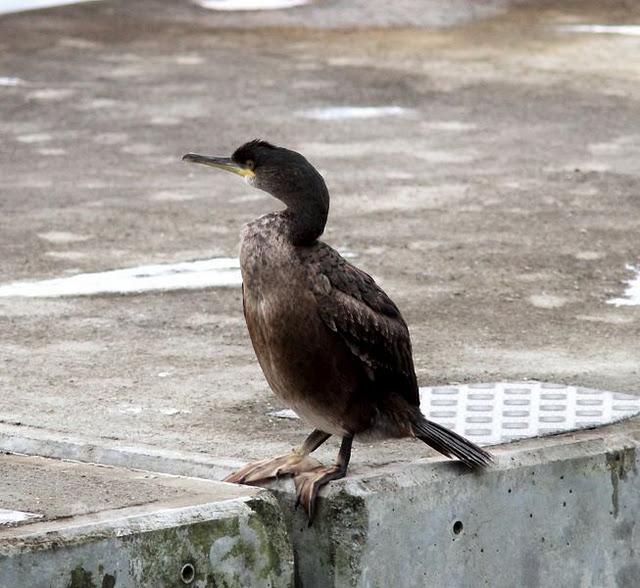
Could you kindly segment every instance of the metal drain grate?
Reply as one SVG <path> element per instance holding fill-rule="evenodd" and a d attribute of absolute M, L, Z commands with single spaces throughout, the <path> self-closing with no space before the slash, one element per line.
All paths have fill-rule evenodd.
<path fill-rule="evenodd" d="M 640 398 L 631 395 L 556 384 L 535 382 L 515 383 L 496 383 L 420 388 L 421 409 L 425 416 L 466 436 L 479 444 L 494 444 L 603 425 L 640 413 Z"/>
<path fill-rule="evenodd" d="M 480 445 L 490 445 L 609 424 L 640 413 L 640 397 L 627 394 L 548 383 L 534 382 L 502 382 L 420 388 L 421 409 L 425 416 L 467 437 Z M 287 409 L 268 414 L 280 418 L 298 418 L 294 411 Z"/>

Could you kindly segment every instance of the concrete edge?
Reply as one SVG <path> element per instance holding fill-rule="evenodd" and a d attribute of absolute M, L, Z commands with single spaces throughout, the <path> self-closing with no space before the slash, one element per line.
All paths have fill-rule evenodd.
<path fill-rule="evenodd" d="M 344 479 L 333 482 L 322 491 L 318 502 L 329 501 L 347 491 L 351 494 L 362 496 L 374 493 L 389 491 L 388 477 L 393 477 L 395 486 L 414 485 L 418 476 L 422 482 L 436 483 L 452 481 L 461 477 L 478 476 L 479 480 L 493 472 L 500 473 L 512 470 L 554 464 L 576 458 L 589 458 L 640 446 L 640 415 L 593 429 L 585 429 L 556 435 L 519 440 L 510 443 L 489 447 L 495 461 L 484 471 L 472 472 L 461 463 L 439 455 L 416 459 L 410 462 L 394 463 L 370 469 L 357 464 L 350 468 L 348 476 Z M 294 484 L 289 478 L 265 485 L 282 499 L 285 495 L 292 504 L 295 500 Z"/>
<path fill-rule="evenodd" d="M 103 439 L 99 440 L 21 425 L 0 423 L 0 451 L 104 465 L 123 467 L 158 473 L 220 481 L 232 471 L 244 465 L 245 461 L 232 458 L 212 458 L 200 453 L 175 451 L 141 444 L 137 445 Z M 617 443 L 619 436 L 628 437 L 631 443 L 640 438 L 640 415 L 613 422 L 608 425 L 590 429 L 582 429 L 554 435 L 524 439 L 489 447 L 495 459 L 492 469 L 510 469 L 516 462 L 521 465 L 531 465 L 565 459 L 567 451 L 581 451 L 593 454 L 600 452 L 607 443 Z M 467 470 L 461 464 L 433 452 L 432 455 L 418 458 L 409 462 L 403 462 L 380 465 L 370 468 L 363 464 L 351 463 L 347 479 L 332 483 L 322 494 L 327 496 L 334 492 L 339 492 L 342 485 L 352 480 L 372 480 L 383 477 L 389 473 L 400 474 L 413 468 L 427 465 L 432 475 L 445 476 L 457 475 Z M 286 479 L 266 486 L 280 489 L 288 487 L 290 480 Z M 420 449 L 429 452 L 428 448 L 419 445 Z M 424 451 L 416 451 L 417 455 L 424 455 Z"/>
<path fill-rule="evenodd" d="M 96 440 L 85 436 L 73 435 L 22 425 L 0 423 L 0 451 L 60 459 L 67 459 L 83 462 L 123 467 L 183 476 L 220 480 L 230 472 L 244 465 L 243 461 L 230 458 L 213 458 L 204 454 L 169 450 L 142 444 L 137 445 L 101 438 Z"/>
<path fill-rule="evenodd" d="M 98 586 L 129 588 L 161 588 L 181 585 L 241 587 L 252 586 L 291 587 L 293 583 L 293 551 L 280 506 L 268 491 L 245 488 L 249 496 L 174 508 L 170 503 L 125 508 L 119 511 L 103 511 L 98 516 L 86 515 L 8 529 L 11 535 L 5 531 L 0 542 L 0 586 L 28 586 L 32 588 L 61 588 Z"/>
<path fill-rule="evenodd" d="M 180 505 L 169 502 L 161 504 L 156 503 L 102 511 L 96 514 L 90 514 L 48 521 L 34 523 L 3 530 L 0 540 L 0 555 L 13 554 L 16 549 L 20 550 L 46 549 L 54 543 L 73 544 L 111 537 L 120 537 L 183 526 L 198 522 L 214 521 L 228 516 L 239 509 L 245 509 L 248 502 L 258 500 L 272 500 L 271 493 L 261 492 L 255 496 L 231 498 L 213 502 L 204 502 L 200 504 Z"/>
<path fill-rule="evenodd" d="M 535 512 L 539 533 L 556 546 L 566 533 L 581 538 L 562 546 L 564 556 L 583 562 L 601 532 L 614 552 L 628 557 L 637 547 L 636 535 L 628 535 L 629 518 L 640 506 L 637 493 L 631 493 L 640 452 L 640 416 L 604 427 L 524 440 L 494 447 L 495 465 L 477 476 L 455 461 L 437 456 L 372 468 L 355 462 L 347 478 L 330 484 L 319 496 L 318 514 L 314 526 L 308 529 L 302 509 L 294 509 L 295 495 L 292 480 L 277 481 L 240 503 L 245 512 L 266 508 L 266 514 L 259 514 L 262 543 L 275 537 L 293 548 L 296 578 L 306 586 L 365 586 L 367 577 L 390 582 L 401 573 L 401 547 L 423 555 L 410 571 L 435 582 L 459 581 L 463 587 L 468 576 L 456 576 L 473 552 L 474 563 L 486 577 L 501 564 L 502 557 L 513 558 L 511 573 L 528 574 L 517 558 L 519 553 L 500 529 L 511 526 L 513 512 L 504 509 L 504 493 L 520 501 L 518 511 L 524 522 Z M 19 426 L 1 425 L 0 430 L 0 450 L 43 451 L 58 458 L 95 461 L 100 459 L 117 460 L 119 465 L 192 476 L 217 479 L 229 471 L 232 461 L 203 459 L 201 455 L 153 450 L 150 457 L 143 447 L 82 445 L 80 438 L 61 435 L 47 437 L 48 433 Z M 121 513 L 105 528 L 86 518 L 62 532 L 70 548 L 86 549 L 88 539 L 101 545 L 117 544 L 117 550 L 126 552 L 126 536 L 134 542 L 147 541 L 148 533 L 164 532 L 172 536 L 161 545 L 173 544 L 177 536 L 201 522 L 214 521 L 239 501 L 232 499 L 212 507 L 204 505 L 158 513 L 147 521 L 157 529 L 149 531 L 135 507 Z M 31 536 L 24 527 L 16 530 L 35 552 L 38 545 L 54 547 L 57 529 L 46 530 L 47 523 L 33 523 Z M 560 564 L 550 545 L 530 544 L 527 553 L 536 553 L 542 569 L 552 570 Z M 451 550 L 442 552 L 435 548 L 456 520 L 464 520 L 465 536 L 459 540 L 454 536 Z M 478 554 L 481 539 L 486 541 L 488 526 L 500 543 L 501 555 Z M 581 489 L 581 499 L 590 501 L 590 505 L 567 501 L 558 511 L 563 489 L 559 483 Z M 599 517 L 594 529 L 584 525 L 585 510 Z M 571 583 L 578 577 L 567 567 L 562 578 Z M 612 576 L 594 573 L 592 582 L 610 581 Z M 245 564 L 234 562 L 233 574 Z M 555 517 L 564 516 L 560 531 Z M 457 545 L 465 545 L 465 552 L 456 553 Z M 540 495 L 540 484 L 548 488 Z M 418 521 L 429 520 L 428 528 Z M 515 585 L 504 582 L 495 586 Z M 544 501 L 550 502 L 546 513 Z"/>
<path fill-rule="evenodd" d="M 636 524 L 640 501 L 637 485 L 640 478 L 640 416 L 602 429 L 528 440 L 495 448 L 496 464 L 482 473 L 473 473 L 457 462 L 425 459 L 366 471 L 356 468 L 343 480 L 334 482 L 320 494 L 316 519 L 309 529 L 304 513 L 295 510 L 295 492 L 291 480 L 276 482 L 269 486 L 281 503 L 294 549 L 298 582 L 306 588 L 385 586 L 395 585 L 400 577 L 404 586 L 457 586 L 461 588 L 565 585 L 634 587 L 638 583 L 640 543 L 640 526 Z"/>

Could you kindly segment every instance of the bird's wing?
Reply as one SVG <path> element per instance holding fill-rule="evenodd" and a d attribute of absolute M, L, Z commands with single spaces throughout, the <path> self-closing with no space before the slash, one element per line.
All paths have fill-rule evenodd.
<path fill-rule="evenodd" d="M 393 302 L 368 274 L 349 263 L 336 251 L 320 241 L 314 247 L 306 248 L 305 264 L 310 270 L 310 277 L 320 316 L 325 325 L 341 337 L 355 357 L 360 361 L 373 382 L 388 387 L 385 383 L 392 383 L 392 390 L 400 393 L 411 405 L 419 405 L 418 389 L 413 363 L 411 343 L 408 328 L 397 307 Z"/>

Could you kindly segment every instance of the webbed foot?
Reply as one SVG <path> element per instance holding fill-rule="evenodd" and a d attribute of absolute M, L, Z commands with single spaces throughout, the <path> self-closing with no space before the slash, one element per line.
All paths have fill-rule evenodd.
<path fill-rule="evenodd" d="M 315 514 L 315 510 L 318 493 L 320 489 L 331 481 L 345 477 L 347 468 L 340 464 L 336 464 L 331 466 L 320 466 L 311 471 L 300 473 L 293 478 L 297 493 L 296 507 L 302 505 L 308 517 L 308 525 L 311 526 Z"/>
<path fill-rule="evenodd" d="M 250 463 L 226 477 L 223 481 L 227 482 L 252 485 L 269 480 L 291 475 L 296 476 L 316 469 L 322 466 L 321 462 L 307 455 L 303 455 L 294 451 L 287 455 L 262 460 Z"/>

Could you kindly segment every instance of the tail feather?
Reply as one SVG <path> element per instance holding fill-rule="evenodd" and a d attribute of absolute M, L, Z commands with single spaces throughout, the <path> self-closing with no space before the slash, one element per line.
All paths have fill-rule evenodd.
<path fill-rule="evenodd" d="M 413 427 L 415 436 L 434 449 L 448 457 L 455 456 L 471 468 L 485 467 L 493 461 L 491 454 L 455 432 L 427 419 L 422 418 L 413 423 Z"/>

